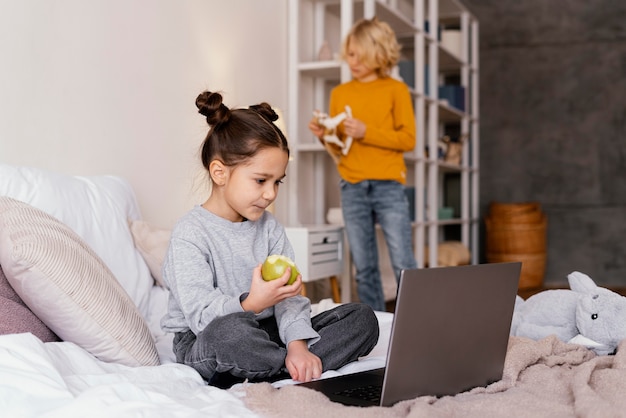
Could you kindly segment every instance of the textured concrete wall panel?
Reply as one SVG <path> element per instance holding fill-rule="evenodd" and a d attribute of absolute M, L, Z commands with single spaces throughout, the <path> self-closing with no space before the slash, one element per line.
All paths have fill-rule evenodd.
<path fill-rule="evenodd" d="M 481 188 L 480 197 L 483 216 L 490 201 L 539 201 L 548 216 L 548 262 L 545 280 L 547 284 L 565 283 L 567 274 L 575 269 L 586 272 L 601 284 L 626 286 L 626 2 L 615 0 L 590 1 L 582 0 L 561 1 L 463 0 L 480 21 Z"/>

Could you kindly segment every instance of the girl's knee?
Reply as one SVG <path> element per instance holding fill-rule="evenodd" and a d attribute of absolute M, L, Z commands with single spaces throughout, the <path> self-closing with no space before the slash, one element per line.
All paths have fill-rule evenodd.
<path fill-rule="evenodd" d="M 255 321 L 254 316 L 251 312 L 243 312 L 230 314 L 214 319 L 202 332 L 202 339 L 207 342 L 218 344 L 222 347 L 230 343 L 237 344 L 238 340 L 247 334 L 245 331 L 249 329 Z"/>
<path fill-rule="evenodd" d="M 378 320 L 376 315 L 373 309 L 369 305 L 363 304 L 358 304 L 358 314 L 363 324 L 364 328 L 369 329 L 374 329 L 378 330 L 379 326 Z"/>
<path fill-rule="evenodd" d="M 351 303 L 343 305 L 346 310 L 350 312 L 349 315 L 351 323 L 354 327 L 356 332 L 364 332 L 369 333 L 369 331 L 377 331 L 379 327 L 378 320 L 374 310 L 369 305 L 362 303 Z"/>
<path fill-rule="evenodd" d="M 373 309 L 369 305 L 362 303 L 350 303 L 345 306 L 349 306 L 349 309 L 351 309 L 355 315 L 358 315 L 369 320 L 373 319 L 376 320 L 376 316 Z"/>

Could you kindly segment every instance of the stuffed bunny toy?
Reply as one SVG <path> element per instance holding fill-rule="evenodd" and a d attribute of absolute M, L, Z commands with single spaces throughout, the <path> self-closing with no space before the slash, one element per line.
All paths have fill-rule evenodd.
<path fill-rule="evenodd" d="M 568 280 L 571 290 L 559 289 L 542 291 L 530 297 L 525 301 L 518 296 L 515 306 L 511 330 L 511 335 L 526 337 L 537 340 L 554 334 L 562 341 L 580 344 L 592 349 L 599 355 L 614 353 L 620 341 L 626 337 L 626 298 L 610 290 L 597 286 L 591 278 L 581 272 L 574 272 L 568 275 Z"/>

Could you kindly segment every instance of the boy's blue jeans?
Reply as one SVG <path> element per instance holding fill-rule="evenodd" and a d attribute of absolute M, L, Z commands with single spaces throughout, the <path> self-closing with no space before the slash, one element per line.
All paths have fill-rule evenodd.
<path fill-rule="evenodd" d="M 385 304 L 380 271 L 376 235 L 376 222 L 381 226 L 389 252 L 391 262 L 397 281 L 402 269 L 417 268 L 412 243 L 412 229 L 409 212 L 409 206 L 403 185 L 395 181 L 366 180 L 353 184 L 341 179 L 340 183 L 342 211 L 352 259 L 356 269 L 357 290 L 360 301 L 369 305 L 376 310 L 385 311 Z"/>
<path fill-rule="evenodd" d="M 280 339 L 275 317 L 258 320 L 253 312 L 242 312 L 231 314 L 215 319 L 196 336 L 192 331 L 175 333 L 173 348 L 177 362 L 193 367 L 209 384 L 224 387 L 249 379 L 253 381 L 274 380 L 275 377 L 288 378 L 285 362 L 287 349 Z M 369 353 L 377 343 L 379 334 L 379 326 L 376 316 L 371 308 L 365 304 L 349 303 L 321 313 L 311 318 L 311 324 L 321 338 L 308 349 L 322 360 L 323 371 L 337 369 Z M 223 385 L 224 375 L 228 375 L 228 385 Z M 221 378 L 222 382 L 216 382 L 216 378 Z"/>

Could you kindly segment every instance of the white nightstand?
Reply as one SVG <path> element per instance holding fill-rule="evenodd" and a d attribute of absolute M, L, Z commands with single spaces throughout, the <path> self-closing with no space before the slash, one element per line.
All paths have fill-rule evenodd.
<path fill-rule="evenodd" d="M 341 302 L 337 277 L 342 275 L 344 271 L 344 242 L 343 227 L 335 225 L 312 225 L 300 227 L 285 227 L 286 233 L 295 253 L 295 261 L 302 275 L 304 283 L 326 278 L 330 278 L 334 302 Z"/>

